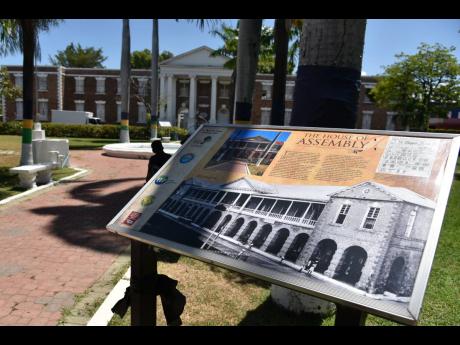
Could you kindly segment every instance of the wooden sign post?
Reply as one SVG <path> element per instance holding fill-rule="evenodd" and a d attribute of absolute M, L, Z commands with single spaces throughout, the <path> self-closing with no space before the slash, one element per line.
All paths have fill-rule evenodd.
<path fill-rule="evenodd" d="M 135 240 L 131 240 L 131 276 L 130 280 L 131 288 L 131 326 L 156 326 L 156 291 L 155 287 L 157 278 L 157 259 L 156 254 L 151 246 Z"/>

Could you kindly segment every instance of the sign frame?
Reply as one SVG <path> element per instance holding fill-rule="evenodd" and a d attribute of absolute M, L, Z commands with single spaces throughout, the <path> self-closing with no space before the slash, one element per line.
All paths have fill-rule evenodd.
<path fill-rule="evenodd" d="M 238 261 L 238 268 L 233 263 L 234 259 L 207 251 L 188 246 L 159 237 L 143 233 L 138 230 L 126 229 L 116 224 L 120 217 L 131 207 L 133 203 L 148 188 L 149 182 L 127 203 L 107 225 L 108 230 L 122 236 L 182 255 L 234 271 L 306 294 L 356 309 L 404 324 L 416 325 L 422 307 L 424 295 L 427 285 L 447 205 L 449 195 L 453 181 L 460 144 L 460 135 L 445 133 L 436 133 L 393 131 L 348 129 L 285 126 L 249 125 L 235 125 L 203 124 L 189 138 L 188 143 L 192 142 L 197 135 L 205 128 L 221 128 L 273 130 L 345 133 L 350 134 L 362 134 L 421 138 L 448 139 L 452 140 L 450 149 L 447 155 L 442 182 L 440 187 L 426 242 L 416 276 L 413 291 L 407 308 L 408 314 L 393 312 L 369 306 L 369 304 L 345 299 L 330 295 L 322 291 L 300 286 L 293 283 L 277 279 L 275 275 L 260 269 L 263 274 L 250 269 L 255 266 Z M 151 182 L 167 172 L 174 157 L 181 155 L 188 146 L 184 144 L 165 165 L 153 176 Z M 172 194 L 168 194 L 160 204 L 160 205 Z M 178 186 L 182 181 L 176 181 Z"/>

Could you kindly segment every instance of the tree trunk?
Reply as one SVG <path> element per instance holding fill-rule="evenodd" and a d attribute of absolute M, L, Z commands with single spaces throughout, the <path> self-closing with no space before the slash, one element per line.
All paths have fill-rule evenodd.
<path fill-rule="evenodd" d="M 158 19 L 153 19 L 152 42 L 152 49 L 151 82 L 151 140 L 158 138 L 158 76 L 159 48 L 159 42 L 158 23 Z"/>
<path fill-rule="evenodd" d="M 122 42 L 121 67 L 121 110 L 120 143 L 130 143 L 129 132 L 129 111 L 130 79 L 131 75 L 130 56 L 130 36 L 129 19 L 123 19 Z"/>
<path fill-rule="evenodd" d="M 240 19 L 239 26 L 239 32 L 236 75 L 235 105 L 234 122 L 237 124 L 247 124 L 251 122 L 252 99 L 259 54 L 262 19 Z"/>
<path fill-rule="evenodd" d="M 23 165 L 33 164 L 32 138 L 33 118 L 33 107 L 34 99 L 33 90 L 34 68 L 34 60 L 36 44 L 35 39 L 36 41 L 35 25 L 32 19 L 23 19 L 21 22 L 21 27 L 23 34 L 22 40 L 23 48 L 23 117 L 22 140 L 22 147 L 20 164 Z"/>
<path fill-rule="evenodd" d="M 284 125 L 285 107 L 285 94 L 286 84 L 287 64 L 288 56 L 289 34 L 291 23 L 291 19 L 275 19 L 274 36 L 275 60 L 275 64 L 272 94 L 272 104 L 270 124 L 280 126 Z"/>
<path fill-rule="evenodd" d="M 355 128 L 357 105 L 359 93 L 361 69 L 366 19 L 303 19 L 303 33 L 302 31 L 300 61 L 296 81 L 294 95 L 294 103 L 290 125 L 297 126 L 345 128 Z M 271 292 L 272 299 L 287 309 L 292 310 L 292 301 L 302 300 L 303 312 L 326 314 L 330 312 L 332 304 L 310 296 L 272 285 Z"/>
<path fill-rule="evenodd" d="M 340 128 L 355 128 L 357 104 L 359 94 L 360 80 L 366 21 L 365 19 L 304 19 L 301 43 L 301 53 L 294 94 L 294 103 L 290 125 L 297 126 L 327 127 Z"/>

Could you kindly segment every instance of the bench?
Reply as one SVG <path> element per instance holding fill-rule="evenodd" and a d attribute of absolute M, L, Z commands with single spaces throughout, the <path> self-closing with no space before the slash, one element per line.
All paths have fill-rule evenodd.
<path fill-rule="evenodd" d="M 36 182 L 40 184 L 46 184 L 51 182 L 51 171 L 53 167 L 53 163 L 49 163 L 45 164 L 41 164 L 25 165 L 12 168 L 9 169 L 9 172 L 13 174 L 19 174 L 20 186 L 28 189 L 36 187 Z"/>

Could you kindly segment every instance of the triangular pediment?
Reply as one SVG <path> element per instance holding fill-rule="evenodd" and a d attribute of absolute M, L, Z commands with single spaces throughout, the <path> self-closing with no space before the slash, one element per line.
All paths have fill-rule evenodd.
<path fill-rule="evenodd" d="M 360 184 L 350 187 L 344 190 L 331 195 L 331 197 L 352 198 L 376 200 L 387 201 L 402 201 L 401 199 L 392 194 L 382 185 L 378 185 L 374 183 L 370 182 L 365 182 Z"/>
<path fill-rule="evenodd" d="M 375 182 L 369 181 L 345 189 L 341 191 L 331 195 L 331 197 L 356 198 L 363 199 L 387 201 L 405 201 L 414 204 L 434 209 L 436 205 L 434 201 L 406 188 L 388 186 Z"/>
<path fill-rule="evenodd" d="M 160 63 L 161 66 L 168 67 L 168 66 L 175 67 L 185 66 L 187 67 L 191 66 L 196 67 L 206 67 L 223 68 L 225 63 L 229 60 L 227 57 L 222 56 L 218 56 L 214 57 L 210 55 L 214 50 L 206 46 L 202 46 L 171 58 Z"/>
<path fill-rule="evenodd" d="M 254 180 L 250 180 L 245 177 L 243 177 L 227 184 L 223 184 L 221 188 L 225 189 L 234 190 L 253 192 L 268 194 L 276 193 L 277 189 L 273 186 L 266 183 L 261 182 Z"/>

